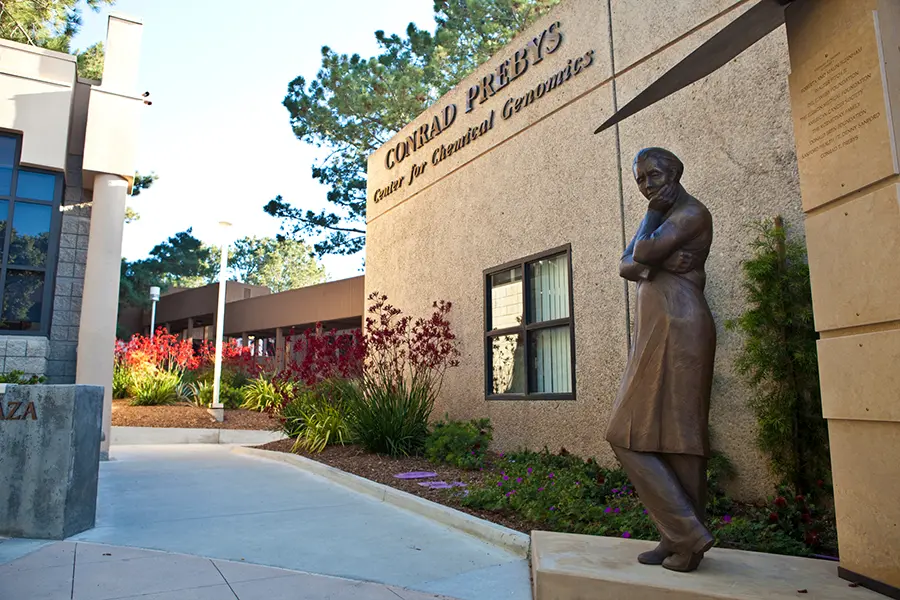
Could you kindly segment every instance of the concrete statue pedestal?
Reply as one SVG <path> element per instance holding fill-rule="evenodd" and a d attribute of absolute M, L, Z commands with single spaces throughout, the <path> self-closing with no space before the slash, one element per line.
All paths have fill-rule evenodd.
<path fill-rule="evenodd" d="M 733 550 L 711 549 L 697 571 L 690 573 L 677 573 L 660 567 L 638 564 L 637 555 L 656 546 L 654 542 L 605 537 L 533 531 L 531 548 L 534 600 L 721 600 L 756 600 L 763 598 L 770 600 L 805 598 L 820 600 L 876 600 L 884 597 L 861 587 L 854 587 L 838 577 L 833 562 L 828 561 Z"/>
<path fill-rule="evenodd" d="M 104 388 L 100 386 L 72 385 L 10 385 L 0 390 L 0 445 L 0 536 L 46 539 L 63 539 L 93 527 L 95 522 Z"/>

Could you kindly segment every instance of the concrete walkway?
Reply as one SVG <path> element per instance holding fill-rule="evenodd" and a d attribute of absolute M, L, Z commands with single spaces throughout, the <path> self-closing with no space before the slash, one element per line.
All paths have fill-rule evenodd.
<path fill-rule="evenodd" d="M 97 527 L 69 540 L 156 550 L 340 577 L 468 600 L 530 599 L 528 561 L 470 536 L 284 464 L 232 453 L 228 446 L 185 445 L 179 446 L 112 446 L 112 461 L 102 464 Z M 11 540 L 0 545 L 0 563 L 7 544 L 28 545 L 25 541 Z M 324 594 L 283 597 L 338 598 Z M 15 552 L 6 551 L 6 561 L 15 558 Z M 7 598 L 2 592 L 4 578 L 0 577 L 0 598 Z M 75 592 L 78 588 L 78 572 L 75 568 Z"/>
<path fill-rule="evenodd" d="M 278 598 L 305 600 L 354 600 L 360 598 L 375 600 L 435 600 L 439 596 L 378 584 L 227 561 L 206 559 L 188 555 L 157 552 L 124 547 L 68 542 L 56 542 L 44 546 L 32 553 L 9 564 L 0 565 L 0 598 L 14 600 L 266 600 Z M 0 550 L 7 544 L 15 545 L 14 540 L 0 543 Z"/>

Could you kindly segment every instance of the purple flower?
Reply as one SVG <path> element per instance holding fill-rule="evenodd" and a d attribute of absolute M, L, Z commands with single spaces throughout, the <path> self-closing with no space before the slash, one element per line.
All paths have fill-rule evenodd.
<path fill-rule="evenodd" d="M 517 483 L 521 483 L 522 482 L 522 478 L 520 477 L 519 476 L 516 480 Z"/>
<path fill-rule="evenodd" d="M 502 458 L 504 457 L 504 453 L 500 452 L 502 453 L 499 453 L 499 457 Z"/>
<path fill-rule="evenodd" d="M 512 490 L 506 493 L 506 497 L 510 497 L 512 495 L 516 493 L 516 491 L 514 490 Z"/>
<path fill-rule="evenodd" d="M 552 473 L 549 473 L 548 478 L 552 479 L 553 477 L 554 479 L 554 473 L 550 472 Z"/>
<path fill-rule="evenodd" d="M 536 491 L 540 492 L 544 491 L 544 487 L 541 487 Z"/>
<path fill-rule="evenodd" d="M 618 488 L 615 488 L 611 490 L 613 494 L 617 494 L 619 493 L 619 489 Z"/>
<path fill-rule="evenodd" d="M 549 510 L 551 511 L 555 511 L 556 509 L 556 507 L 555 506 L 551 506 Z"/>
<path fill-rule="evenodd" d="M 647 509 L 644 509 L 643 512 L 643 514 L 647 515 L 648 513 Z"/>
<path fill-rule="evenodd" d="M 626 531 L 622 533 L 622 537 L 625 538 L 630 538 L 631 536 L 630 532 Z"/>
<path fill-rule="evenodd" d="M 732 518 L 731 516 L 726 514 L 722 517 L 723 522 L 727 524 L 732 522 Z"/>
<path fill-rule="evenodd" d="M 531 467 L 528 467 L 527 469 L 527 473 L 530 474 L 532 474 L 533 470 Z"/>
<path fill-rule="evenodd" d="M 472 455 L 475 455 L 475 451 L 473 450 L 474 451 L 470 451 L 471 456 Z"/>
<path fill-rule="evenodd" d="M 504 485 L 503 484 L 503 482 L 502 481 L 498 481 L 497 485 L 500 486 Z"/>
<path fill-rule="evenodd" d="M 503 475 L 502 479 L 504 480 L 502 481 L 506 481 L 510 478 L 506 475 Z"/>
<path fill-rule="evenodd" d="M 580 486 L 580 481 L 576 481 L 575 485 L 578 486 Z"/>
<path fill-rule="evenodd" d="M 620 513 L 620 508 L 616 507 L 613 512 L 617 514 Z"/>
<path fill-rule="evenodd" d="M 608 513 L 607 514 L 612 512 L 612 507 L 607 506 L 604 510 L 604 513 Z"/>

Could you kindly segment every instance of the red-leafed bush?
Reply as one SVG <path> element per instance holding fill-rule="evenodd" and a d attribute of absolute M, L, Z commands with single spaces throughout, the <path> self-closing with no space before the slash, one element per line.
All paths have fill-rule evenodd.
<path fill-rule="evenodd" d="M 366 353 L 366 343 L 361 331 L 357 329 L 349 333 L 338 334 L 335 329 L 323 333 L 319 322 L 315 329 L 306 330 L 302 337 L 298 337 L 293 343 L 294 353 L 301 357 L 299 362 L 293 361 L 288 367 L 289 374 L 310 387 L 327 379 L 339 378 L 350 379 L 361 376 Z"/>

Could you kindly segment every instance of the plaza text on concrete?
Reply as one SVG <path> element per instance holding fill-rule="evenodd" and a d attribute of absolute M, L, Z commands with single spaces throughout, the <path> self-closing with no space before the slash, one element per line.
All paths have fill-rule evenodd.
<path fill-rule="evenodd" d="M 0 536 L 51 539 L 62 539 L 93 527 L 95 522 L 101 435 L 101 424 L 104 389 L 98 386 L 64 385 L 10 385 L 0 397 L 0 438 L 3 447 L 0 456 Z"/>
<path fill-rule="evenodd" d="M 598 124 L 753 3 L 731 1 L 564 0 L 369 157 L 365 293 L 379 291 L 407 313 L 425 316 L 438 298 L 453 302 L 452 322 L 462 353 L 459 367 L 448 371 L 435 413 L 459 419 L 491 417 L 496 447 L 565 450 L 615 465 L 604 434 L 628 354 L 635 289 L 618 276 L 619 259 L 647 206 L 634 181 L 630 163 L 639 149 L 658 145 L 674 151 L 685 163 L 684 186 L 711 210 L 715 225 L 706 292 L 718 334 L 711 414 L 712 446 L 732 459 L 739 475 L 731 492 L 738 498 L 760 499 L 772 490 L 772 477 L 756 443 L 756 421 L 747 404 L 751 394 L 734 370 L 743 339 L 723 326 L 745 310 L 740 262 L 751 255 L 752 222 L 781 214 L 795 235 L 804 234 L 788 85 L 789 63 L 784 26 L 716 73 L 597 136 L 592 133 Z"/>

